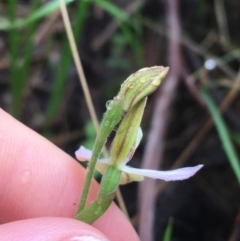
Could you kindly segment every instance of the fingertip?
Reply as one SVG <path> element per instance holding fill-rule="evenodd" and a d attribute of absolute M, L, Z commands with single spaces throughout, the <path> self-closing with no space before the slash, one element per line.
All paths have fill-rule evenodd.
<path fill-rule="evenodd" d="M 0 223 L 12 222 L 17 220 L 41 217 L 60 217 L 73 218 L 75 214 L 79 200 L 85 176 L 85 170 L 72 158 L 48 141 L 28 128 L 0 109 L 0 141 L 1 145 L 0 150 L 0 175 L 1 177 L 0 188 L 2 195 L 0 201 Z M 135 241 L 139 240 L 134 229 L 132 227 L 129 222 L 114 203 L 105 214 L 93 225 L 104 233 L 110 238 L 115 241 Z M 89 202 L 95 199 L 98 191 L 98 184 L 93 181 L 90 193 Z"/>
<path fill-rule="evenodd" d="M 63 218 L 36 218 L 34 219 L 23 220 L 5 224 L 0 226 L 0 240 L 9 241 L 40 241 L 44 240 L 59 241 L 110 241 L 107 237 L 99 231 L 91 226 L 73 219 Z"/>
<path fill-rule="evenodd" d="M 53 216 L 74 217 L 79 199 L 85 175 L 85 170 L 72 158 L 55 146 L 50 142 L 10 116 L 0 109 L 0 118 L 1 122 L 0 129 L 0 140 L 1 144 L 0 153 L 0 174 L 1 178 L 0 187 L 1 192 L 4 193 L 3 198 L 0 199 L 0 206 L 1 210 L 0 223 L 8 222 L 20 219 L 31 218 L 43 216 Z"/>

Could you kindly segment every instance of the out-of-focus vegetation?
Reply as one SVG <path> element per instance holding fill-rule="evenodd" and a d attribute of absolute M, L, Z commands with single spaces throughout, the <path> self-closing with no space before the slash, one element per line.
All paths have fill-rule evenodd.
<path fill-rule="evenodd" d="M 240 145 L 240 74 L 239 70 L 240 56 L 240 3 L 234 0 L 228 1 L 218 0 L 212 1 L 188 0 L 178 1 L 179 23 L 181 30 L 180 40 L 181 48 L 181 73 L 178 77 L 178 85 L 171 99 L 171 107 L 168 111 L 162 168 L 168 169 L 182 153 L 186 153 L 184 161 L 191 165 L 203 163 L 205 167 L 196 177 L 186 182 L 169 184 L 157 198 L 155 225 L 155 240 L 162 240 L 165 229 L 165 240 L 240 240 L 236 233 L 240 228 L 238 219 L 240 198 L 240 165 L 239 161 Z M 90 147 L 93 143 L 94 135 L 84 97 L 79 82 L 62 19 L 58 0 L 47 1 L 43 0 L 0 1 L 0 106 L 22 122 L 48 138 L 71 155 L 81 142 Z M 164 1 L 153 0 L 149 1 L 65 0 L 71 21 L 72 28 L 95 107 L 100 122 L 105 108 L 105 102 L 114 96 L 125 78 L 141 67 L 155 65 L 169 65 L 169 54 L 172 50 L 168 48 L 169 38 L 169 27 L 166 22 L 169 10 Z M 137 215 L 136 184 L 132 184 L 122 188 L 128 209 L 136 227 L 138 222 Z M 142 125 L 146 137 L 151 125 L 152 112 L 157 101 L 157 93 L 149 101 Z M 139 167 L 144 148 L 143 143 L 131 164 Z M 174 218 L 174 225 L 168 221 L 170 216 Z"/>

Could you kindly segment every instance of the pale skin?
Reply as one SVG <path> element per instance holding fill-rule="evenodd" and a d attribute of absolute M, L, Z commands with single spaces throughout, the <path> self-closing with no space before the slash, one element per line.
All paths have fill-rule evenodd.
<path fill-rule="evenodd" d="M 0 224 L 0 240 L 9 241 L 14 239 L 27 241 L 38 240 L 70 240 L 75 237 L 90 236 L 100 240 L 105 240 L 118 241 L 122 240 L 129 241 L 139 241 L 139 238 L 129 222 L 115 204 L 112 204 L 105 214 L 98 219 L 92 226 L 73 219 L 76 212 L 85 177 L 86 171 L 72 158 L 58 148 L 42 137 L 22 124 L 0 109 L 0 175 L 1 179 L 0 184 Z M 88 203 L 96 199 L 98 191 L 98 184 L 94 181 L 88 199 Z"/>

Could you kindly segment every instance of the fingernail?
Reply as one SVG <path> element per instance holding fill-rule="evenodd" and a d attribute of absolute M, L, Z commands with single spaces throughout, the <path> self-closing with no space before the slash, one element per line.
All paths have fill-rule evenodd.
<path fill-rule="evenodd" d="M 69 241 L 108 241 L 105 239 L 100 239 L 90 236 L 87 235 L 83 236 L 76 236 L 70 239 Z"/>

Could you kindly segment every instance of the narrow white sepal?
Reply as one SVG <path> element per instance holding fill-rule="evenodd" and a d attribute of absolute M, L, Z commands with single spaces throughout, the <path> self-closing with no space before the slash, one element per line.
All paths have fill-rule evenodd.
<path fill-rule="evenodd" d="M 128 166 L 122 166 L 120 169 L 124 172 L 134 174 L 138 174 L 143 176 L 152 178 L 157 179 L 161 179 L 166 181 L 170 181 L 181 180 L 187 179 L 192 176 L 204 166 L 202 165 L 198 165 L 194 167 L 186 167 L 178 169 L 167 171 L 161 171 L 146 169 L 141 169 L 135 168 Z"/>
<path fill-rule="evenodd" d="M 83 146 L 80 146 L 80 147 L 75 153 L 76 158 L 80 161 L 90 161 L 92 156 L 92 151 L 88 149 Z M 98 159 L 98 162 L 108 164 L 110 164 L 109 158 L 105 158 L 101 159 Z"/>
<path fill-rule="evenodd" d="M 90 160 L 92 155 L 92 151 L 88 149 L 83 146 L 79 146 L 81 147 L 76 151 L 75 150 L 75 155 L 78 160 L 81 161 L 88 161 Z"/>
<path fill-rule="evenodd" d="M 167 181 L 183 180 L 188 178 L 192 176 L 204 166 L 202 165 L 198 165 L 194 167 L 186 167 L 178 169 L 167 171 L 161 171 L 146 169 L 132 168 L 134 167 L 126 166 L 124 162 L 122 165 L 118 166 L 119 169 L 124 172 L 131 174 L 135 174 L 156 179 L 161 179 Z M 76 158 L 80 161 L 88 161 L 90 160 L 92 155 L 92 151 L 82 146 L 75 152 Z M 107 164 L 111 164 L 109 159 L 98 159 L 98 162 Z"/>
<path fill-rule="evenodd" d="M 142 129 L 143 128 L 139 127 L 136 139 L 135 148 L 136 150 L 139 145 L 142 139 L 143 135 Z"/>

